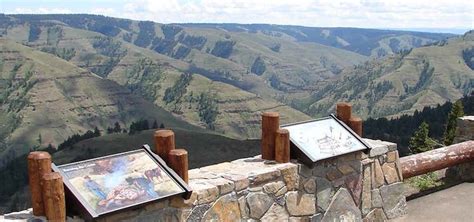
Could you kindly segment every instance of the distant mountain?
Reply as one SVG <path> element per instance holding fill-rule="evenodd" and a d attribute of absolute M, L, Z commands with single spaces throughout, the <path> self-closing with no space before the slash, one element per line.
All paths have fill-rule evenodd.
<path fill-rule="evenodd" d="M 363 117 L 377 117 L 406 114 L 411 114 L 416 110 L 421 110 L 426 106 L 430 106 L 456 100 L 471 93 L 474 89 L 474 32 L 472 31 L 462 36 L 453 38 L 431 45 L 408 50 L 381 60 L 374 60 L 355 66 L 351 69 L 346 69 L 339 77 L 327 82 L 326 86 L 315 92 L 309 97 L 300 101 L 299 105 L 301 109 L 310 114 L 315 115 L 333 110 L 335 101 L 347 101 L 353 104 L 353 109 Z"/>
<path fill-rule="evenodd" d="M 459 35 L 462 35 L 469 31 L 469 29 L 457 28 L 396 28 L 391 30 L 410 31 L 421 32 L 440 33 L 447 33 Z"/>
<path fill-rule="evenodd" d="M 355 72 L 350 71 L 354 67 L 373 66 L 376 62 L 365 63 L 369 56 L 375 57 L 387 55 L 387 65 L 395 56 L 389 54 L 425 44 L 434 44 L 454 35 L 444 34 L 383 30 L 344 28 L 317 28 L 293 26 L 225 24 L 160 24 L 147 21 L 137 21 L 92 15 L 1 15 L 0 33 L 5 37 L 41 51 L 47 52 L 98 75 L 103 78 L 112 80 L 186 121 L 230 136 L 252 138 L 259 136 L 259 112 L 267 110 L 278 110 L 287 122 L 310 118 L 287 105 L 315 116 L 328 114 L 329 105 L 344 97 L 329 94 L 333 89 L 324 88 L 333 83 L 333 79 L 346 78 L 352 73 L 368 72 L 362 68 Z M 368 112 L 363 116 L 393 114 L 406 110 L 398 109 L 386 112 L 385 108 L 376 113 Z M 448 98 L 460 97 L 461 93 L 455 93 Z M 346 87 L 354 87 L 349 80 Z M 406 73 L 411 77 L 417 74 Z"/>
<path fill-rule="evenodd" d="M 422 46 L 431 43 L 455 36 L 454 34 L 411 31 L 391 30 L 352 28 L 312 27 L 281 25 L 255 24 L 176 24 L 184 27 L 203 28 L 209 28 L 229 31 L 230 32 L 261 33 L 266 35 L 284 37 L 282 36 L 290 37 L 299 42 L 312 42 L 324 45 L 352 51 L 362 55 L 374 57 L 381 57 L 399 52 L 399 51 Z"/>

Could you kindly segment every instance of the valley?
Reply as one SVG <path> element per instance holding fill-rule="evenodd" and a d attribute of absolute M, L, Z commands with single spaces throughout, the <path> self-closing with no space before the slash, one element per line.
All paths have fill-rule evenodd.
<path fill-rule="evenodd" d="M 333 112 L 336 102 L 345 101 L 353 104 L 353 112 L 365 119 L 382 117 L 391 118 L 409 115 L 424 108 L 455 101 L 472 92 L 474 87 L 474 33 L 470 31 L 463 35 L 354 28 L 334 28 L 255 24 L 164 24 L 84 14 L 0 15 L 0 125 L 0 167 L 16 182 L 0 192 L 2 197 L 8 199 L 18 184 L 24 184 L 24 178 L 14 175 L 16 161 L 20 161 L 30 150 L 54 149 L 74 135 L 83 134 L 90 130 L 98 130 L 102 136 L 81 141 L 54 152 L 54 158 L 63 163 L 134 149 L 144 143 L 151 143 L 152 129 L 132 136 L 125 133 L 105 134 L 115 122 L 126 127 L 139 120 L 155 121 L 177 132 L 178 145 L 190 149 L 192 167 L 239 158 L 255 152 L 259 146 L 261 112 L 274 111 L 281 115 L 281 124 L 325 116 Z M 212 160 L 204 157 L 218 151 L 223 154 Z"/>

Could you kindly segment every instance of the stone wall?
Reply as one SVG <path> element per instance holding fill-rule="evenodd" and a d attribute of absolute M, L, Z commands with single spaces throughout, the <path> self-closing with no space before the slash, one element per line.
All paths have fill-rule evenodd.
<path fill-rule="evenodd" d="M 457 119 L 457 124 L 456 135 L 454 139 L 454 143 L 458 143 L 470 140 L 474 140 L 474 116 L 465 116 Z"/>
<path fill-rule="evenodd" d="M 455 137 L 453 143 L 459 143 L 464 142 L 470 140 L 474 140 L 474 116 L 465 116 L 457 119 L 457 127 Z M 467 163 L 461 164 L 460 165 L 448 168 L 446 172 L 446 177 L 454 178 L 461 181 L 474 182 L 474 162 Z"/>
<path fill-rule="evenodd" d="M 129 210 L 105 217 L 98 220 L 104 222 L 117 221 L 299 221 L 381 221 L 397 217 L 406 213 L 406 202 L 403 193 L 402 179 L 396 144 L 379 141 L 365 140 L 374 147 L 366 154 L 361 151 L 317 162 L 314 166 L 310 167 L 299 163 L 295 160 L 289 163 L 279 164 L 272 161 L 262 160 L 259 156 L 227 162 L 188 171 L 190 178 L 189 184 L 193 190 L 193 194 L 189 200 L 183 200 L 179 196 L 149 204 L 133 210 Z"/>
<path fill-rule="evenodd" d="M 403 192 L 401 173 L 395 144 L 379 141 L 367 140 L 373 147 L 368 154 L 357 152 L 318 162 L 314 167 L 308 167 L 295 161 L 283 164 L 262 160 L 259 156 L 222 163 L 197 169 L 189 170 L 190 180 L 189 185 L 194 189 L 193 194 L 189 200 L 183 200 L 177 197 L 151 204 L 139 209 L 110 216 L 100 221 L 108 221 L 128 220 L 133 221 L 155 221 L 159 218 L 165 221 L 239 221 L 243 220 L 276 221 L 329 221 L 346 219 L 350 221 L 381 221 L 399 216 L 405 213 L 406 204 Z"/>

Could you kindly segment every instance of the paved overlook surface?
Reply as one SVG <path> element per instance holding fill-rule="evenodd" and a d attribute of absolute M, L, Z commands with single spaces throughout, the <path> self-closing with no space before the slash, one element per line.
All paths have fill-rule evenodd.
<path fill-rule="evenodd" d="M 395 222 L 422 222 L 426 221 L 432 222 L 436 221 L 445 222 L 450 222 L 454 221 L 459 222 L 470 222 L 474 221 L 474 183 L 463 183 L 450 188 L 433 193 L 407 202 L 408 206 L 407 215 L 390 221 Z"/>

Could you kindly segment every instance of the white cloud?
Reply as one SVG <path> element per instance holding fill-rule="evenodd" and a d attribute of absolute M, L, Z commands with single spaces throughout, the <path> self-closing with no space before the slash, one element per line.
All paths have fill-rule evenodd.
<path fill-rule="evenodd" d="M 73 11 L 69 9 L 65 8 L 49 8 L 41 7 L 39 8 L 34 8 L 36 9 L 28 8 L 15 8 L 13 13 L 18 14 L 64 14 L 73 13 Z"/>

